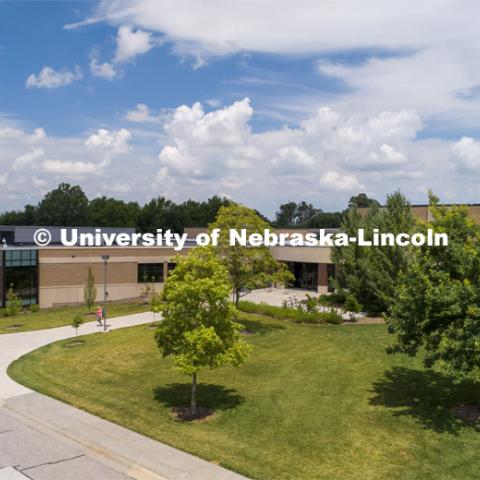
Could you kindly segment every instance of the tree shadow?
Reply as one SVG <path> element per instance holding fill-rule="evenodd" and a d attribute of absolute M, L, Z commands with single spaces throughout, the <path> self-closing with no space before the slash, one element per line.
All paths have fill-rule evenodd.
<path fill-rule="evenodd" d="M 453 415 L 452 408 L 458 405 L 465 404 L 478 405 L 480 397 L 480 386 L 471 381 L 465 381 L 455 384 L 452 377 L 432 370 L 416 370 L 400 367 L 395 367 L 385 372 L 384 378 L 374 383 L 372 391 L 375 395 L 370 400 L 370 405 L 380 405 L 390 408 L 395 409 L 394 416 L 411 416 L 426 429 L 430 429 L 440 433 L 445 432 L 456 434 L 463 428 L 468 427 L 480 432 L 480 423 L 467 422 Z"/>
<path fill-rule="evenodd" d="M 246 400 L 233 389 L 226 388 L 220 385 L 199 383 L 197 387 L 197 404 L 217 410 L 226 410 L 238 407 Z M 172 408 L 190 404 L 191 383 L 174 383 L 163 387 L 158 387 L 154 389 L 154 398 L 168 408 Z"/>
<path fill-rule="evenodd" d="M 263 322 L 254 320 L 241 318 L 239 321 L 240 324 L 244 326 L 244 330 L 251 334 L 256 334 L 265 335 L 279 330 L 283 330 L 287 327 L 275 324 L 267 324 Z"/>

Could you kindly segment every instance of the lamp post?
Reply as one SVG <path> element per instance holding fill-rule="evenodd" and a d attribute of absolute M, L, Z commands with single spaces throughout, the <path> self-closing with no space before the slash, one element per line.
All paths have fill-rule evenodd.
<path fill-rule="evenodd" d="M 107 263 L 110 258 L 110 255 L 102 255 L 101 257 L 104 263 L 104 307 L 103 311 L 104 323 L 104 327 L 103 329 L 105 333 L 107 330 L 107 299 L 108 295 L 107 288 Z"/>

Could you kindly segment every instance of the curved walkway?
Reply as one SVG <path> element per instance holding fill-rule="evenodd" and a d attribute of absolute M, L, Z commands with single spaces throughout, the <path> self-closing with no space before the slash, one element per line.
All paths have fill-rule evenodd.
<path fill-rule="evenodd" d="M 51 329 L 0 335 L 0 478 L 27 478 L 38 480 L 70 479 L 75 480 L 125 480 L 133 478 L 139 480 L 242 480 L 246 478 L 228 470 L 143 436 L 83 411 L 38 393 L 18 384 L 7 376 L 8 365 L 17 358 L 35 349 L 50 343 L 75 336 L 75 330 L 70 326 Z M 146 312 L 111 319 L 110 330 L 152 322 L 152 313 Z M 102 331 L 94 321 L 80 326 L 79 335 Z"/>
<path fill-rule="evenodd" d="M 73 337 L 75 336 L 75 329 L 69 326 L 18 333 L 0 334 L 0 400 L 31 392 L 31 390 L 18 384 L 8 377 L 7 372 L 8 365 L 21 356 L 49 343 Z M 153 317 L 150 311 L 141 313 L 118 317 L 109 320 L 109 330 L 142 324 L 151 322 Z M 83 324 L 79 329 L 79 335 L 101 332 L 102 328 L 95 321 Z"/>

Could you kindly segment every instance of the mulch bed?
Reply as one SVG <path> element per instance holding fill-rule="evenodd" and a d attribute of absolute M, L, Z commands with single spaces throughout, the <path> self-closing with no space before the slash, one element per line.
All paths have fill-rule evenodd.
<path fill-rule="evenodd" d="M 359 317 L 356 321 L 344 320 L 343 325 L 356 325 L 375 324 L 380 324 L 385 323 L 385 321 L 383 317 Z"/>
<path fill-rule="evenodd" d="M 72 348 L 81 346 L 85 344 L 85 340 L 73 340 L 66 343 L 62 346 L 65 348 Z"/>
<path fill-rule="evenodd" d="M 480 405 L 467 405 L 461 404 L 453 407 L 452 410 L 452 414 L 463 421 L 471 423 L 478 423 L 480 420 Z"/>
<path fill-rule="evenodd" d="M 196 415 L 192 415 L 190 407 L 181 406 L 183 407 L 176 407 L 172 408 L 171 413 L 177 420 L 186 421 L 207 420 L 212 417 L 214 413 L 213 409 L 207 407 L 197 406 L 197 411 Z"/>

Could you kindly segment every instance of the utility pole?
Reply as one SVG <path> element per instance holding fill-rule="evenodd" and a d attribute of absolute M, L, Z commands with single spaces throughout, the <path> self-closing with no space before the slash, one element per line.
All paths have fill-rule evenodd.
<path fill-rule="evenodd" d="M 101 257 L 104 263 L 104 307 L 103 311 L 104 323 L 104 327 L 103 329 L 105 333 L 107 330 L 107 299 L 108 295 L 107 288 L 107 264 L 110 257 L 110 255 L 102 255 Z"/>

